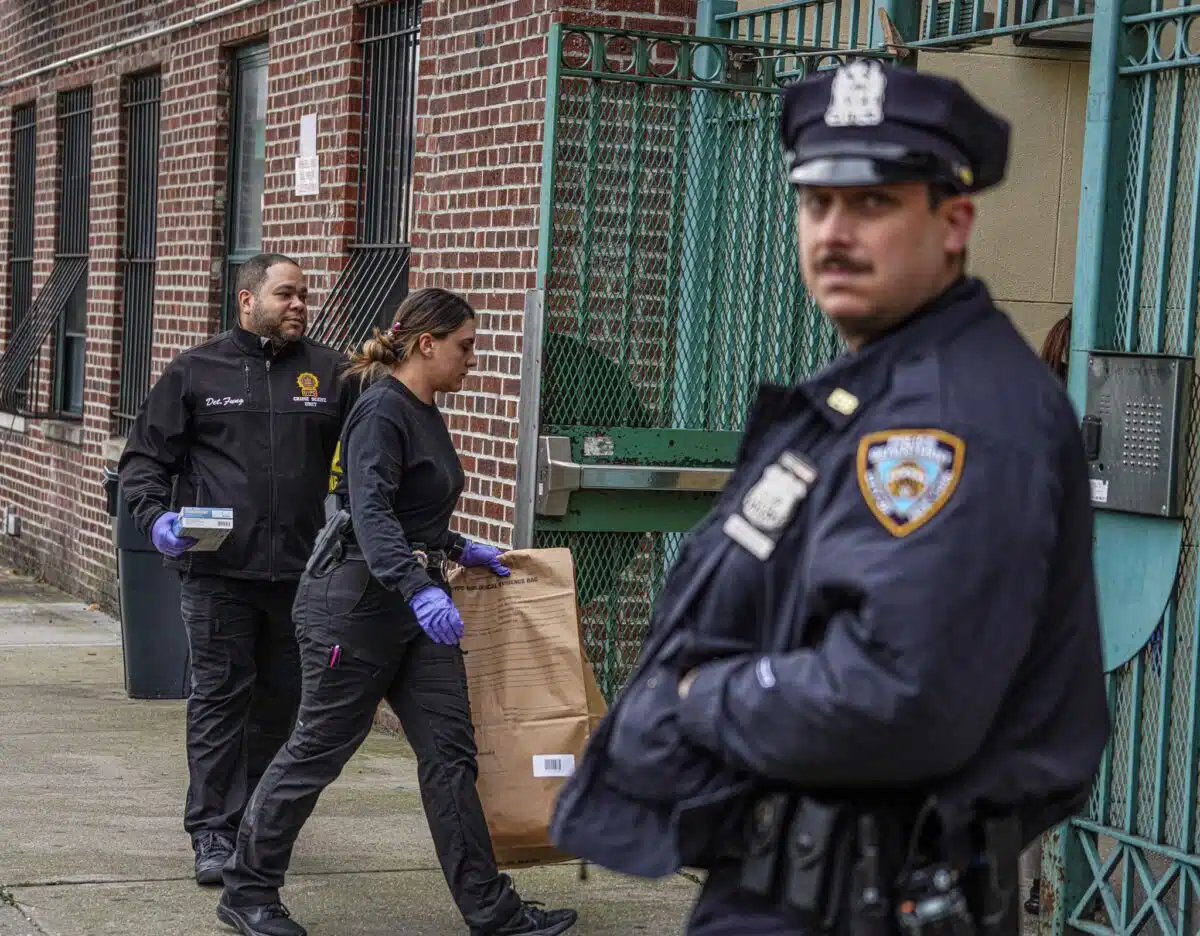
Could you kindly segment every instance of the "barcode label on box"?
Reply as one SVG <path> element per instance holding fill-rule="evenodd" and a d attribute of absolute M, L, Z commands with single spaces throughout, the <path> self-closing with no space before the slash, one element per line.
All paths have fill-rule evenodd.
<path fill-rule="evenodd" d="M 534 755 L 532 759 L 533 765 L 533 774 L 535 778 L 562 777 L 568 777 L 574 773 L 575 765 L 575 757 L 571 754 L 558 754 L 554 755 Z"/>

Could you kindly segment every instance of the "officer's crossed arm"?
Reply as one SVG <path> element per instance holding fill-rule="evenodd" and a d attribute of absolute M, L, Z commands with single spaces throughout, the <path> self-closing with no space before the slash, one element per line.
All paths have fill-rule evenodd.
<path fill-rule="evenodd" d="M 808 592 L 828 630 L 817 647 L 775 655 L 747 655 L 702 665 L 681 685 L 680 724 L 684 735 L 734 766 L 800 785 L 902 785 L 946 775 L 965 763 L 982 744 L 1018 664 L 1027 651 L 1042 602 L 1054 536 L 1057 496 L 1047 467 L 984 436 L 898 430 L 864 435 L 857 453 L 830 476 L 838 487 L 810 524 Z"/>
<path fill-rule="evenodd" d="M 191 408 L 187 373 L 184 361 L 178 357 L 169 363 L 150 391 L 130 430 L 118 467 L 122 492 L 129 505 L 135 526 L 147 537 L 159 515 L 170 509 L 172 478 L 180 472 L 187 457 L 190 434 Z"/>

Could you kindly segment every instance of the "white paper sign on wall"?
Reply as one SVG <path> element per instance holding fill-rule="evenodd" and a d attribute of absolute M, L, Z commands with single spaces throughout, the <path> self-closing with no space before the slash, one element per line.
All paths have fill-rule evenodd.
<path fill-rule="evenodd" d="M 308 114 L 301 117 L 300 126 L 299 153 L 295 163 L 295 192 L 297 196 L 314 196 L 319 194 L 319 160 L 317 154 L 317 114 Z"/>

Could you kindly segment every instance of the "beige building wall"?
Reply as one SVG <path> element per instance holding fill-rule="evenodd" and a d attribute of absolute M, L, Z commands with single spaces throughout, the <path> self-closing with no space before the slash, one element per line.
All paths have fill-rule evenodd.
<path fill-rule="evenodd" d="M 1009 38 L 999 38 L 965 52 L 920 51 L 917 68 L 957 79 L 988 106 L 1007 118 L 1012 124 L 1009 176 L 1004 185 L 978 198 L 979 217 L 970 255 L 970 271 L 985 280 L 997 301 L 1036 347 L 1049 329 L 1069 308 L 1072 296 L 1078 207 L 1088 75 L 1087 51 L 1020 48 Z M 859 44 L 865 43 L 871 0 L 857 0 L 860 6 Z M 739 0 L 739 8 L 748 10 L 773 4 L 778 0 Z M 843 25 L 841 45 L 847 45 L 848 31 Z M 994 0 L 984 6 L 994 12 Z"/>
<path fill-rule="evenodd" d="M 1069 308 L 1072 296 L 1088 73 L 1086 52 L 1023 49 L 1000 37 L 989 46 L 962 53 L 921 52 L 917 68 L 959 80 L 986 105 L 1007 118 L 1013 124 L 1008 181 L 978 198 L 979 217 L 970 257 L 971 272 L 987 282 L 998 304 L 1009 314 L 1034 346 L 1039 345 L 1049 329 Z"/>

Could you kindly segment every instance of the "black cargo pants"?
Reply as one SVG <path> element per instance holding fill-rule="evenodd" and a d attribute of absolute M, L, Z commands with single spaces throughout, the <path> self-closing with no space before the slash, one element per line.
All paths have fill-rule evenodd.
<path fill-rule="evenodd" d="M 194 838 L 203 832 L 218 832 L 234 839 L 246 802 L 265 769 L 291 732 L 300 696 L 299 659 L 291 613 L 297 583 L 238 580 L 219 576 L 184 575 L 181 584 L 181 608 L 190 646 L 192 683 L 187 705 L 187 754 L 189 777 L 184 828 Z"/>
<path fill-rule="evenodd" d="M 302 577 L 294 610 L 303 673 L 300 711 L 293 733 L 268 768 L 253 795 L 239 829 L 235 853 L 224 872 L 225 900 L 235 906 L 277 902 L 299 831 L 310 816 L 322 791 L 335 780 L 369 733 L 379 702 L 387 697 L 416 756 L 422 801 L 443 872 L 456 903 L 470 929 L 487 932 L 505 923 L 521 906 L 509 878 L 497 870 L 488 827 L 476 789 L 477 765 L 463 654 L 459 647 L 434 643 L 420 628 L 409 606 L 400 596 L 385 589 L 371 576 L 364 561 L 352 560 L 340 563 L 322 577 Z"/>

